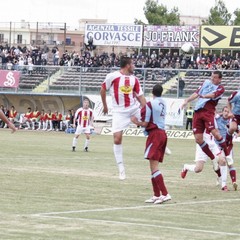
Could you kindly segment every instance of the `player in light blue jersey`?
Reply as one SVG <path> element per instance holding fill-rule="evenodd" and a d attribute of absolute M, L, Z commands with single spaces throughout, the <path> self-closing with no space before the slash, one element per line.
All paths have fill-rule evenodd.
<path fill-rule="evenodd" d="M 225 154 L 226 158 L 230 158 L 228 149 L 224 139 L 220 134 L 215 124 L 215 110 L 219 100 L 222 96 L 224 92 L 224 88 L 221 84 L 222 74 L 220 71 L 214 71 L 211 76 L 211 80 L 205 80 L 203 84 L 189 97 L 185 100 L 182 106 L 182 109 L 186 107 L 188 103 L 196 99 L 197 99 L 196 105 L 194 110 L 195 110 L 193 118 L 193 132 L 195 137 L 196 143 L 200 146 L 202 150 L 212 161 L 215 171 L 218 170 L 218 157 L 214 155 L 210 149 L 208 144 L 203 138 L 203 134 L 205 130 L 211 133 L 221 146 Z"/>
<path fill-rule="evenodd" d="M 154 195 L 149 199 L 144 202 L 149 203 L 160 204 L 169 200 L 171 200 L 171 196 L 169 194 L 164 182 L 163 176 L 159 169 L 159 162 L 163 162 L 164 155 L 167 143 L 167 136 L 165 132 L 165 126 L 166 106 L 165 101 L 161 97 L 163 89 L 160 84 L 156 84 L 153 88 L 153 100 L 147 102 L 146 106 L 142 108 L 141 113 L 141 122 L 135 117 L 131 118 L 132 122 L 139 126 L 145 127 L 146 132 L 148 133 L 148 137 L 146 142 L 145 153 L 144 157 L 149 160 L 151 175 L 152 186 Z"/>
<path fill-rule="evenodd" d="M 234 132 L 237 131 L 238 127 L 239 124 L 240 126 L 240 90 L 238 91 L 234 91 L 228 99 L 228 103 L 227 104 L 229 111 L 229 118 L 231 118 L 231 120 L 229 128 L 227 132 L 226 139 L 226 143 L 230 150 L 231 150 L 232 144 L 232 140 Z"/>
<path fill-rule="evenodd" d="M 230 124 L 229 114 L 229 110 L 227 106 L 225 106 L 222 110 L 222 114 L 216 117 L 217 125 L 221 135 L 224 137 L 222 138 L 226 138 L 227 133 L 229 124 Z M 228 163 L 229 171 L 230 175 L 234 190 L 236 191 L 238 186 L 236 182 L 236 169 L 233 164 L 234 162 L 232 156 L 232 161 L 230 162 L 226 162 Z M 230 154 L 233 155 L 232 150 L 231 150 Z"/>

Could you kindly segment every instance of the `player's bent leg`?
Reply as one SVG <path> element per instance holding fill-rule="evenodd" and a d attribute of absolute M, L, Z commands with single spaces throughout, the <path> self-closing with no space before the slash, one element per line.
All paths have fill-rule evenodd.
<path fill-rule="evenodd" d="M 224 191 L 228 191 L 227 184 L 227 166 L 225 158 L 223 156 L 219 156 L 219 162 L 221 177 L 221 189 Z"/>

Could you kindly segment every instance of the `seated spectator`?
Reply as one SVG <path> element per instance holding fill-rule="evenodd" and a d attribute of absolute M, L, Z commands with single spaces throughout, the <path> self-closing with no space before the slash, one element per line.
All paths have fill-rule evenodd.
<path fill-rule="evenodd" d="M 63 125 L 66 127 L 64 128 L 68 128 L 70 125 L 71 120 L 72 116 L 71 110 L 68 110 L 68 112 L 65 117 L 65 120 L 63 120 Z"/>
<path fill-rule="evenodd" d="M 36 130 L 41 130 L 41 126 L 42 126 L 42 130 L 45 130 L 46 129 L 46 125 L 47 115 L 45 113 L 44 109 L 43 109 L 40 114 L 39 117 L 38 125 L 38 129 Z"/>
<path fill-rule="evenodd" d="M 24 129 L 31 129 L 30 126 L 32 115 L 32 111 L 30 107 L 26 110 L 28 111 L 24 114 L 21 114 L 20 117 L 20 124 L 19 128 L 21 129 L 23 128 L 23 124 L 26 123 L 27 127 Z"/>
<path fill-rule="evenodd" d="M 37 108 L 36 106 L 35 111 L 33 111 L 31 119 L 32 129 L 33 130 L 35 130 L 35 124 L 39 122 L 40 111 L 38 111 L 38 106 Z"/>
<path fill-rule="evenodd" d="M 13 123 L 14 125 L 14 122 L 18 121 L 17 120 L 17 111 L 16 111 L 14 106 L 12 106 L 9 112 L 9 121 Z"/>
<path fill-rule="evenodd" d="M 55 111 L 55 112 L 52 116 L 52 120 L 53 130 L 60 131 L 58 130 L 62 131 L 62 114 L 60 113 L 57 112 L 59 111 Z"/>
<path fill-rule="evenodd" d="M 51 110 L 48 110 L 47 114 L 46 115 L 46 125 L 44 129 L 42 130 L 48 131 L 46 130 L 51 131 L 53 130 L 53 126 L 52 122 L 53 114 L 52 115 Z M 48 126 L 49 124 L 49 128 L 48 130 Z"/>

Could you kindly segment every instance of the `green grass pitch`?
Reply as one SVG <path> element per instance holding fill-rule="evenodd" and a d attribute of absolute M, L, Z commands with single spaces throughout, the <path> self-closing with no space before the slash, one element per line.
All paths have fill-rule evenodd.
<path fill-rule="evenodd" d="M 186 140 L 168 139 L 168 146 L 173 154 L 165 157 L 164 163 L 160 167 L 172 198 L 169 202 L 159 205 L 145 204 L 144 200 L 149 198 L 152 194 L 148 161 L 143 159 L 145 139 L 140 137 L 124 137 L 123 142 L 127 179 L 120 182 L 112 151 L 112 136 L 92 135 L 88 153 L 83 152 L 83 136 L 80 136 L 76 152 L 71 152 L 72 134 L 52 132 L 45 132 L 19 131 L 11 135 L 9 130 L 1 130 L 0 183 L 0 239 L 45 239 L 75 239 L 130 240 L 156 240 L 160 239 L 179 240 L 208 240 L 219 239 L 223 240 L 240 239 L 240 191 L 233 191 L 230 180 L 228 175 L 229 192 L 223 192 L 215 185 L 216 176 L 209 161 L 201 174 L 188 173 L 186 179 L 181 179 L 180 174 L 183 163 L 191 163 L 194 158 L 195 144 L 193 140 Z M 235 166 L 240 173 L 239 163 L 240 153 L 238 143 L 235 143 Z"/>

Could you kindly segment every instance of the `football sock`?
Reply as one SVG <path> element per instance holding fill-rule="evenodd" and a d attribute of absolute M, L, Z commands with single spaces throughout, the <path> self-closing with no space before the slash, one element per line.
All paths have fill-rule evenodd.
<path fill-rule="evenodd" d="M 119 172 L 125 171 L 124 170 L 123 157 L 122 144 L 114 144 L 113 146 L 113 150 L 116 162 L 118 166 Z"/>
<path fill-rule="evenodd" d="M 229 168 L 229 171 L 232 182 L 236 182 L 236 169 L 234 168 Z"/>
<path fill-rule="evenodd" d="M 195 172 L 195 169 L 196 165 L 194 164 L 184 164 L 184 169 L 189 170 L 187 171 Z"/>
<path fill-rule="evenodd" d="M 227 184 L 227 166 L 220 166 L 221 176 L 221 180 L 222 188 L 226 186 Z"/>
<path fill-rule="evenodd" d="M 27 120 L 26 124 L 29 129 L 30 127 L 30 125 L 28 121 Z"/>
<path fill-rule="evenodd" d="M 160 190 L 154 177 L 152 175 L 151 182 L 152 180 L 152 184 L 154 195 L 154 196 L 159 197 L 160 195 Z"/>
<path fill-rule="evenodd" d="M 205 141 L 201 144 L 199 144 L 199 145 L 205 154 L 206 154 L 212 161 L 215 157 L 209 148 L 209 146 Z"/>
<path fill-rule="evenodd" d="M 227 131 L 226 138 L 225 142 L 226 141 L 227 146 L 228 146 L 232 144 L 232 140 L 233 136 L 232 135 L 229 131 L 228 129 Z"/>
<path fill-rule="evenodd" d="M 86 139 L 85 142 L 84 148 L 88 147 L 90 140 L 91 139 Z"/>
<path fill-rule="evenodd" d="M 225 156 L 228 156 L 229 155 L 229 151 L 227 147 L 227 145 L 224 139 L 222 137 L 219 141 L 218 139 L 217 141 L 219 145 L 223 150 L 225 154 Z"/>
<path fill-rule="evenodd" d="M 73 139 L 72 146 L 75 147 L 76 147 L 77 143 L 77 138 L 75 136 Z"/>
<path fill-rule="evenodd" d="M 168 192 L 164 183 L 164 180 L 162 175 L 160 171 L 159 170 L 155 172 L 151 175 L 154 177 L 154 178 L 158 186 L 160 191 L 162 194 L 162 195 L 166 196 L 168 193 Z"/>

